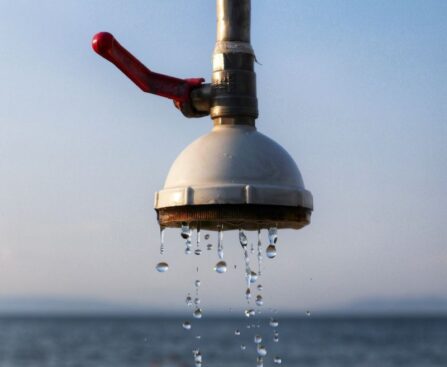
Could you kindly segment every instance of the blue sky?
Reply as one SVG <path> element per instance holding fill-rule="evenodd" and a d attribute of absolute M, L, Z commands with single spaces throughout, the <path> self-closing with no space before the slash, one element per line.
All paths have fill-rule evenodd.
<path fill-rule="evenodd" d="M 172 266 L 168 274 L 156 274 L 153 267 L 158 260 L 158 229 L 153 206 L 153 193 L 161 188 L 171 163 L 182 149 L 213 126 L 208 118 L 186 120 L 164 99 L 142 93 L 114 67 L 91 51 L 90 40 L 97 31 L 108 31 L 152 70 L 180 77 L 205 77 L 209 82 L 215 35 L 215 3 L 210 0 L 182 1 L 5 1 L 0 2 L 0 289 L 0 296 L 39 296 L 93 298 L 157 308 L 183 309 L 183 296 L 192 289 L 196 264 L 203 268 L 204 294 L 209 309 L 243 306 L 243 275 L 236 270 L 219 277 L 211 271 L 217 254 L 186 258 L 178 234 L 169 232 L 166 258 Z M 367 298 L 447 297 L 447 87 L 447 3 L 443 1 L 279 1 L 253 0 L 252 41 L 260 65 L 256 66 L 260 112 L 257 128 L 284 146 L 298 163 L 307 187 L 314 194 L 315 208 L 311 225 L 301 231 L 281 231 L 277 259 L 267 262 L 263 281 L 267 305 L 289 311 L 330 308 Z M 234 235 L 225 236 L 229 263 L 243 263 Z"/>

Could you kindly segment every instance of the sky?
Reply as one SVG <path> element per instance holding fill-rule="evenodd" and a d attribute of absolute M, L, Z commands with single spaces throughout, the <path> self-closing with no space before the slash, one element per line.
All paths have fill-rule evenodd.
<path fill-rule="evenodd" d="M 153 194 L 162 187 L 172 161 L 188 144 L 212 128 L 210 118 L 186 119 L 165 99 L 143 93 L 112 65 L 91 50 L 91 36 L 100 31 L 108 31 L 152 70 L 181 78 L 202 77 L 211 80 L 211 56 L 215 40 L 215 4 L 213 0 L 127 1 L 40 1 L 0 0 L 0 299 L 21 298 L 88 299 L 143 307 L 149 311 L 185 311 L 184 298 L 198 276 L 202 281 L 202 307 L 209 311 L 245 308 L 242 254 L 234 233 L 224 234 L 227 263 L 239 265 L 222 276 L 213 272 L 216 252 L 186 256 L 178 231 L 167 232 L 165 260 L 171 265 L 167 274 L 155 273 L 154 266 L 159 260 L 159 231 L 153 206 Z M 447 299 L 447 2 L 430 0 L 346 0 L 280 1 L 254 0 L 252 6 L 252 42 L 259 63 L 256 67 L 260 113 L 256 127 L 282 145 L 297 162 L 307 187 L 315 198 L 311 225 L 299 231 L 280 231 L 277 259 L 264 261 L 263 283 L 265 304 L 286 313 L 335 309 L 366 300 Z"/>

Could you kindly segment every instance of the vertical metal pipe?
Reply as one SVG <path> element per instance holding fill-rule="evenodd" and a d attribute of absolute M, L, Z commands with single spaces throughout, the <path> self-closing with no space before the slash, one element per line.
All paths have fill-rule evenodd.
<path fill-rule="evenodd" d="M 253 125 L 258 115 L 256 92 L 256 77 L 254 71 L 254 53 L 250 43 L 250 26 L 251 0 L 217 0 L 217 38 L 213 58 L 213 74 L 211 88 L 211 105 L 210 114 L 215 124 L 242 124 Z"/>
<path fill-rule="evenodd" d="M 233 41 L 250 43 L 250 24 L 251 0 L 217 0 L 217 41 Z"/>

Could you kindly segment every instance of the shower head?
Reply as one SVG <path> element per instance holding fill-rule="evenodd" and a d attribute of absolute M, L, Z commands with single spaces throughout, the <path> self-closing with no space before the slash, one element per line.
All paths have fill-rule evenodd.
<path fill-rule="evenodd" d="M 251 0 L 217 0 L 217 39 L 213 57 L 213 73 L 211 84 L 203 84 L 204 78 L 180 79 L 152 72 L 128 52 L 108 33 L 98 33 L 93 40 L 93 47 L 95 51 L 113 63 L 144 91 L 172 99 L 176 107 L 187 117 L 199 117 L 210 115 L 214 124 L 212 131 L 193 142 L 177 157 L 170 170 L 163 189 L 155 194 L 155 209 L 160 227 L 179 227 L 186 223 L 189 227 L 211 230 L 227 230 L 241 228 L 251 230 L 274 227 L 298 229 L 309 224 L 313 205 L 312 194 L 305 189 L 301 175 L 296 164 L 287 152 L 273 140 L 257 131 L 254 120 L 258 117 L 256 90 L 256 76 L 254 70 L 255 55 L 250 42 L 250 20 Z"/>

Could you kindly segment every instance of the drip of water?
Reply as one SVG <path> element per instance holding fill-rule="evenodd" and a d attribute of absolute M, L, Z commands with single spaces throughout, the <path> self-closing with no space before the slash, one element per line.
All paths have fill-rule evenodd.
<path fill-rule="evenodd" d="M 262 306 L 263 304 L 263 297 L 261 295 L 257 295 L 256 297 L 256 301 L 255 301 L 257 306 Z"/>
<path fill-rule="evenodd" d="M 197 307 L 194 311 L 193 313 L 193 317 L 197 319 L 203 318 L 202 317 L 202 311 L 201 309 Z"/>
<path fill-rule="evenodd" d="M 270 319 L 270 323 L 269 323 L 271 327 L 276 327 L 274 328 L 278 327 L 279 323 L 276 319 L 272 318 Z"/>
<path fill-rule="evenodd" d="M 200 302 L 200 298 L 196 297 L 194 300 L 194 303 L 196 306 L 200 304 L 201 300 Z"/>
<path fill-rule="evenodd" d="M 164 253 L 164 237 L 165 229 L 164 227 L 160 227 L 160 254 L 163 255 Z"/>
<path fill-rule="evenodd" d="M 217 273 L 225 273 L 227 270 L 227 265 L 225 261 L 219 261 L 216 265 L 214 269 Z"/>
<path fill-rule="evenodd" d="M 250 317 L 255 316 L 255 310 L 253 309 L 246 309 L 245 312 L 246 317 Z"/>
<path fill-rule="evenodd" d="M 271 244 L 267 247 L 266 252 L 266 254 L 268 258 L 272 259 L 276 257 L 277 253 L 276 250 L 276 246 L 272 244 Z"/>
<path fill-rule="evenodd" d="M 306 312 L 306 316 L 309 316 L 307 317 L 311 316 L 311 313 L 308 309 Z"/>
<path fill-rule="evenodd" d="M 207 243 L 207 249 L 208 251 L 212 250 L 213 246 L 210 242 L 208 245 Z"/>
<path fill-rule="evenodd" d="M 242 247 L 245 248 L 248 244 L 248 240 L 246 235 L 242 229 L 239 229 L 239 241 Z"/>
<path fill-rule="evenodd" d="M 275 342 L 279 342 L 279 335 L 278 331 L 275 330 L 274 332 L 273 341 Z"/>
<path fill-rule="evenodd" d="M 185 300 L 185 301 L 187 305 L 187 306 L 191 306 L 193 305 L 192 298 L 189 294 L 188 294 Z"/>
<path fill-rule="evenodd" d="M 257 273 L 253 271 L 251 271 L 250 274 L 250 283 L 255 283 L 257 281 L 258 277 Z"/>
<path fill-rule="evenodd" d="M 188 321 L 184 321 L 182 325 L 182 327 L 186 330 L 190 330 L 192 326 L 190 322 Z"/>
<path fill-rule="evenodd" d="M 165 262 L 159 262 L 156 266 L 156 270 L 159 272 L 163 273 L 168 271 L 169 267 L 167 263 Z"/>
<path fill-rule="evenodd" d="M 267 355 L 267 351 L 265 347 L 265 346 L 258 344 L 257 349 L 257 354 L 262 357 L 266 356 Z"/>
<path fill-rule="evenodd" d="M 206 234 L 205 234 L 204 238 L 205 240 L 209 240 L 210 236 L 208 233 Z"/>
<path fill-rule="evenodd" d="M 261 285 L 260 283 L 257 287 L 258 292 L 259 291 L 262 291 L 263 289 L 262 283 Z"/>
<path fill-rule="evenodd" d="M 254 343 L 256 344 L 260 344 L 262 341 L 262 337 L 259 335 L 255 335 L 254 338 Z"/>
<path fill-rule="evenodd" d="M 282 359 L 280 357 L 276 356 L 273 360 L 274 364 L 282 364 Z"/>
<path fill-rule="evenodd" d="M 251 292 L 250 288 L 247 288 L 245 294 L 245 298 L 248 300 L 250 300 L 251 296 Z"/>
<path fill-rule="evenodd" d="M 273 228 L 269 228 L 268 232 L 269 244 L 276 244 L 278 237 L 277 228 L 275 227 L 271 227 Z"/>
<path fill-rule="evenodd" d="M 247 288 L 250 288 L 251 280 L 251 273 L 249 256 L 248 252 L 246 248 L 244 248 L 244 252 L 245 270 L 245 274 L 247 286 Z"/>
<path fill-rule="evenodd" d="M 256 363 L 256 367 L 263 367 L 263 358 L 259 356 L 258 355 Z"/>
<path fill-rule="evenodd" d="M 242 351 L 245 351 L 246 350 L 246 346 L 243 344 L 242 343 L 240 347 Z"/>
<path fill-rule="evenodd" d="M 223 248 L 223 226 L 220 226 L 218 232 L 218 241 L 217 250 L 219 259 L 223 259 L 224 255 Z"/>
<path fill-rule="evenodd" d="M 191 236 L 191 230 L 189 226 L 186 222 L 184 222 L 182 223 L 181 232 L 181 237 L 186 240 L 187 238 L 188 240 Z"/>
<path fill-rule="evenodd" d="M 195 249 L 194 253 L 196 253 L 194 254 L 198 256 L 201 255 L 202 251 L 200 248 L 196 248 L 198 249 Z"/>
<path fill-rule="evenodd" d="M 196 288 L 200 287 L 201 283 L 200 280 L 196 280 L 195 283 L 194 282 Z"/>
<path fill-rule="evenodd" d="M 262 248 L 261 235 L 261 231 L 262 230 L 258 229 L 257 238 L 257 250 L 258 268 L 258 275 L 261 276 L 261 272 L 262 256 Z"/>
<path fill-rule="evenodd" d="M 234 331 L 234 335 L 239 336 L 241 333 L 239 329 L 237 329 Z"/>

